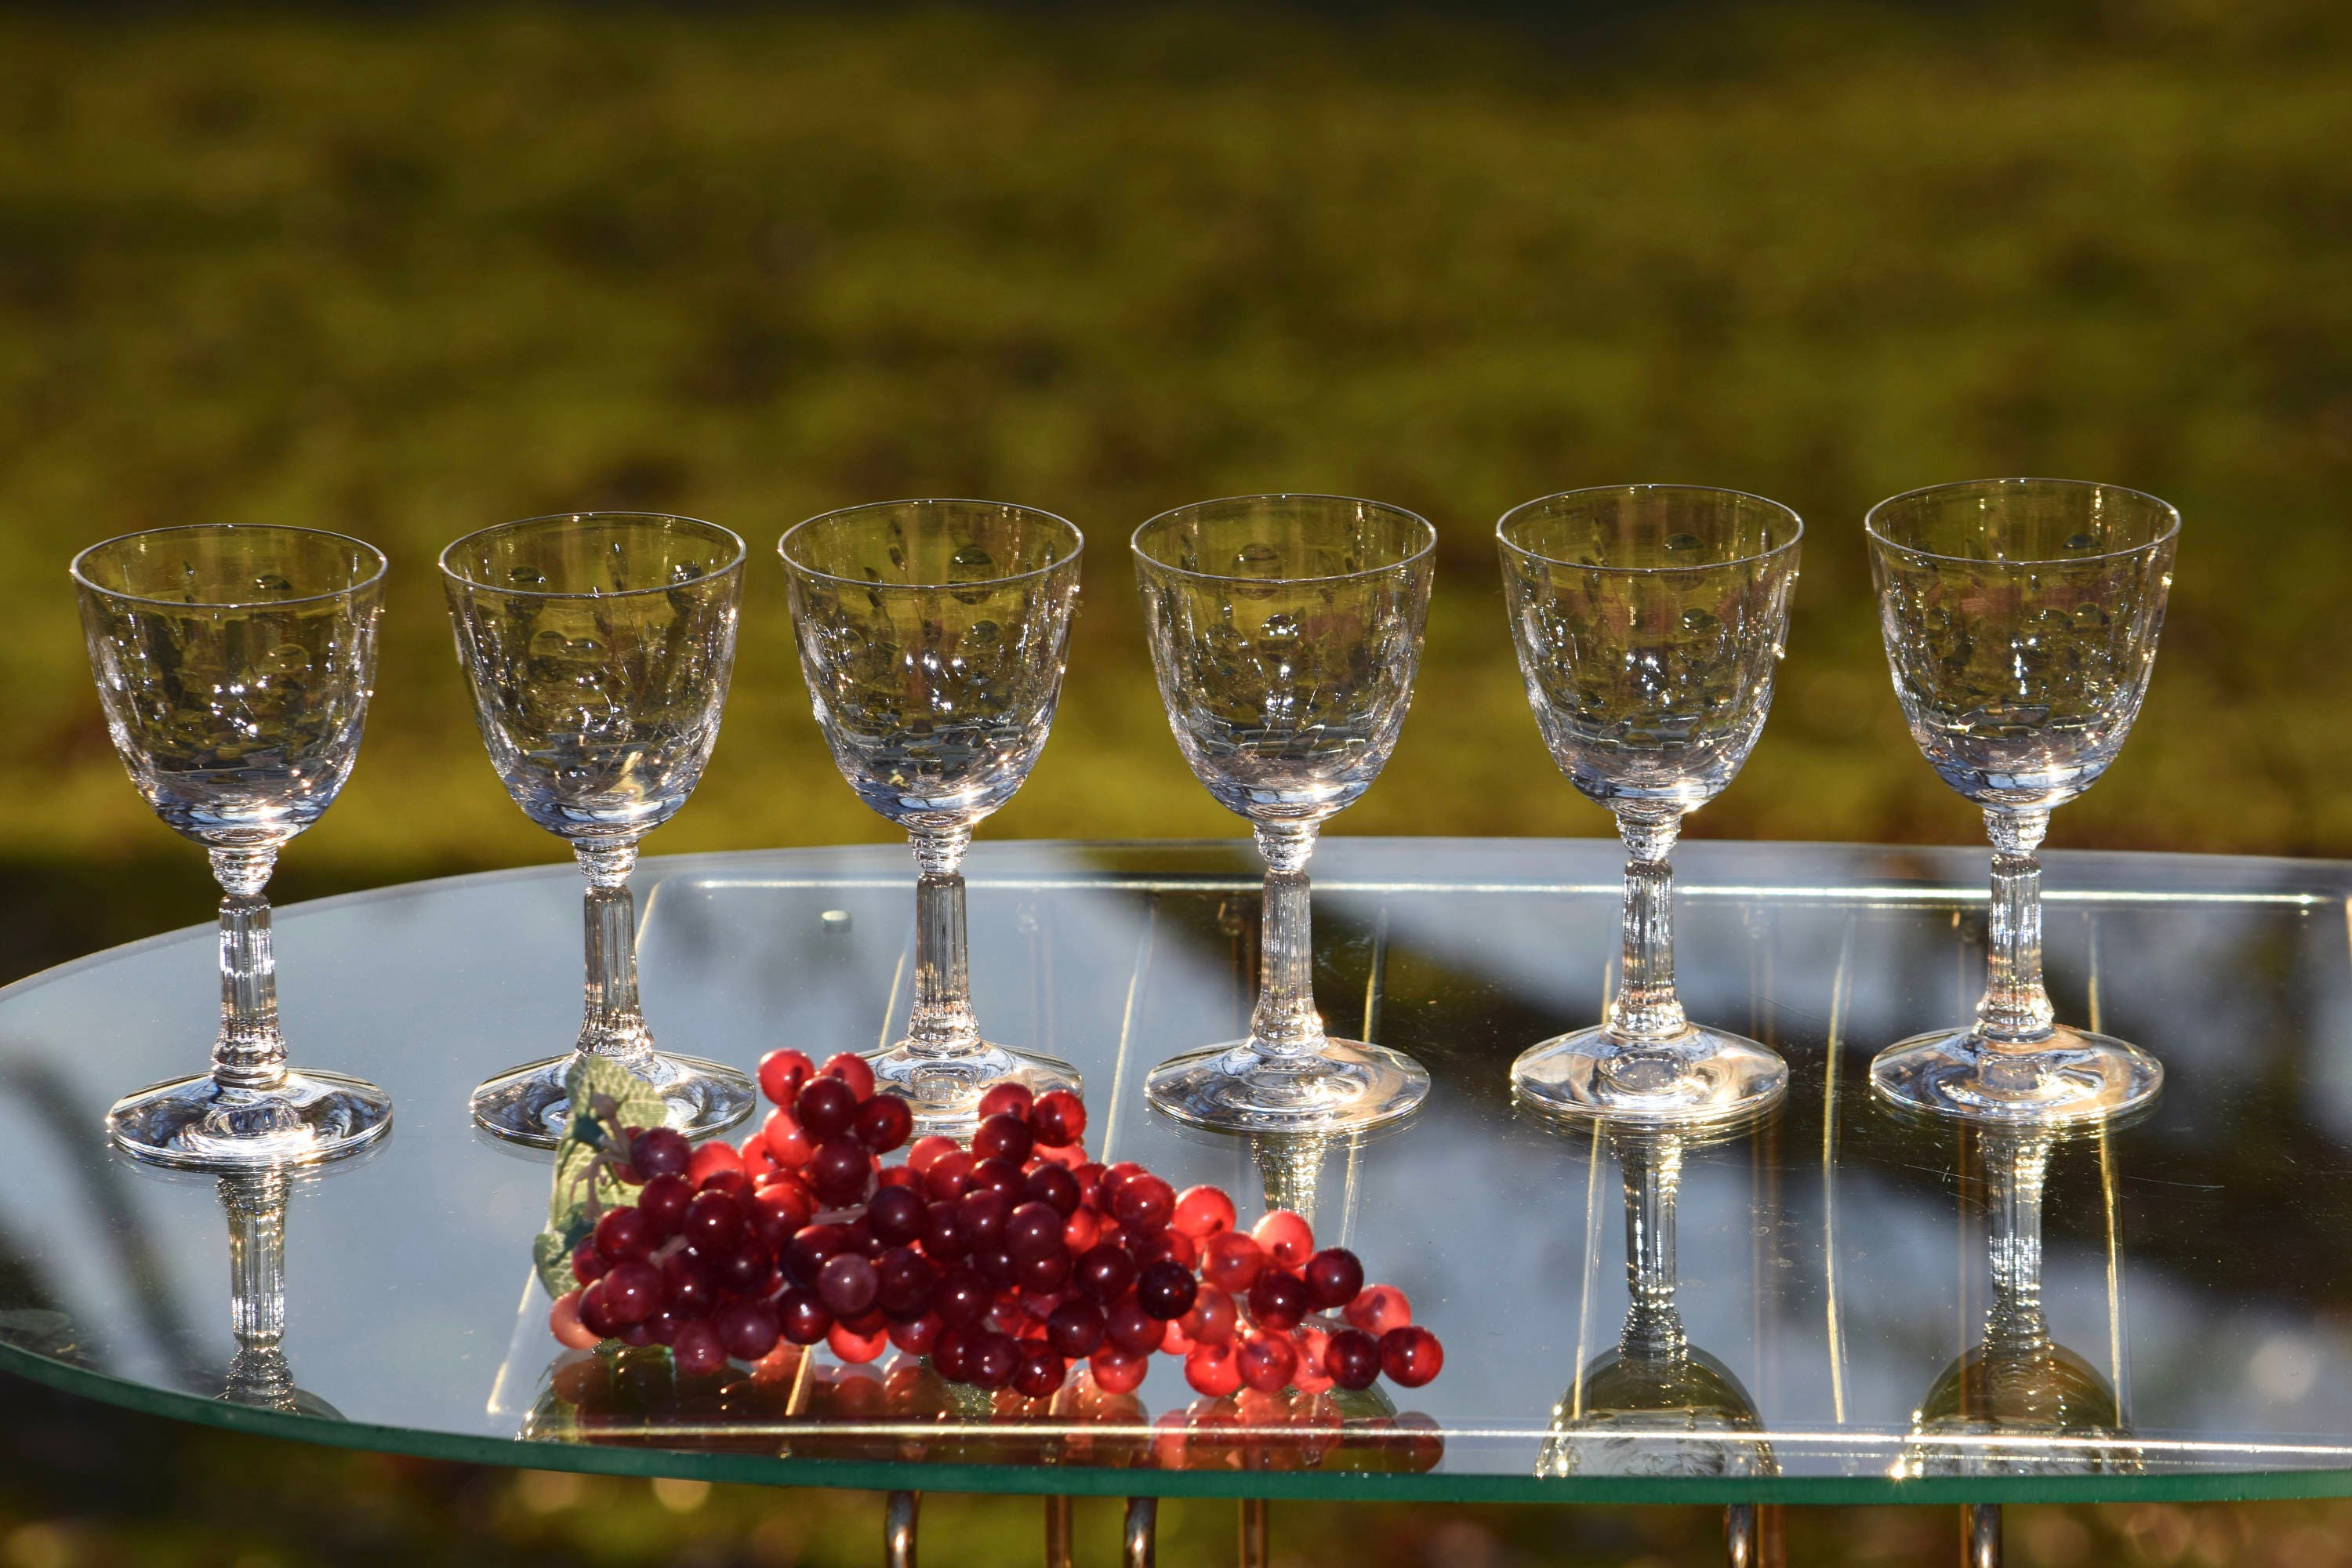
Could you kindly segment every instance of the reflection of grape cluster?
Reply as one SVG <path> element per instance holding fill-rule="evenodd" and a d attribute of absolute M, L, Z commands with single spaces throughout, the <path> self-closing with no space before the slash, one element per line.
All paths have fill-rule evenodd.
<path fill-rule="evenodd" d="M 761 1088 L 777 1108 L 739 1150 L 719 1142 L 694 1149 L 671 1130 L 630 1131 L 619 1175 L 636 1201 L 604 1208 L 570 1258 L 579 1286 L 555 1301 L 550 1327 L 565 1345 L 664 1346 L 678 1379 L 716 1377 L 734 1360 L 758 1364 L 786 1344 L 825 1344 L 841 1363 L 862 1366 L 892 1347 L 929 1361 L 946 1381 L 1034 1400 L 1052 1398 L 1083 1359 L 1092 1390 L 1117 1396 L 1137 1388 L 1155 1351 L 1182 1356 L 1187 1382 L 1203 1396 L 1368 1389 L 1380 1377 L 1417 1388 L 1440 1372 L 1444 1349 L 1393 1286 L 1366 1285 L 1360 1262 L 1344 1248 L 1316 1249 L 1307 1220 L 1279 1210 L 1241 1233 L 1231 1199 L 1213 1186 L 1182 1192 L 1130 1161 L 1105 1166 L 1085 1158 L 1086 1108 L 1075 1096 L 1002 1084 L 986 1098 L 969 1150 L 938 1136 L 915 1141 L 904 1163 L 883 1169 L 879 1159 L 908 1142 L 912 1118 L 903 1101 L 876 1094 L 868 1065 L 846 1052 L 817 1068 L 801 1052 L 777 1051 L 761 1063 Z"/>

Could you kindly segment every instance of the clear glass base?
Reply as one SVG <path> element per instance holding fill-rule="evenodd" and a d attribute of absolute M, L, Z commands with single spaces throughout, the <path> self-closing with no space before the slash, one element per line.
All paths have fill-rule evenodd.
<path fill-rule="evenodd" d="M 2108 1037 L 2061 1026 L 2031 1050 L 1996 1050 L 1971 1030 L 1945 1031 L 1913 1037 L 1882 1051 L 1870 1065 L 1874 1089 L 1898 1105 L 1940 1116 L 2024 1125 L 2107 1120 L 2150 1103 L 2161 1088 L 2164 1068 L 2157 1059 L 2135 1046 Z"/>
<path fill-rule="evenodd" d="M 1622 1037 L 1603 1024 L 1556 1037 L 1529 1048 L 1514 1062 L 1510 1079 L 1518 1096 L 1550 1113 L 1647 1125 L 1700 1125 L 1759 1114 L 1784 1094 L 1788 1079 L 1787 1065 L 1773 1050 L 1753 1040 L 1695 1024 L 1663 1042 Z"/>
<path fill-rule="evenodd" d="M 391 1097 L 373 1084 L 338 1074 L 289 1070 L 280 1085 L 271 1090 L 224 1088 L 207 1074 L 147 1087 L 120 1100 L 108 1112 L 107 1128 L 113 1143 L 142 1161 L 184 1169 L 236 1172 L 319 1163 L 354 1154 L 383 1137 L 392 1124 Z"/>
<path fill-rule="evenodd" d="M 488 1079 L 472 1093 L 470 1106 L 474 1122 L 495 1136 L 533 1147 L 554 1148 L 571 1118 L 565 1079 L 575 1057 L 570 1054 L 520 1066 Z M 692 1139 L 719 1132 L 749 1118 L 758 1100 L 753 1083 L 744 1073 L 719 1062 L 655 1052 L 648 1071 L 637 1075 L 665 1097 L 666 1124 Z"/>
<path fill-rule="evenodd" d="M 920 1052 L 905 1040 L 888 1049 L 866 1057 L 875 1073 L 877 1088 L 908 1102 L 918 1136 L 966 1134 L 977 1124 L 979 1102 L 990 1089 L 1003 1082 L 1019 1082 L 1038 1096 L 1055 1089 L 1083 1096 L 1083 1078 L 1072 1064 L 1048 1056 L 985 1042 L 953 1055 Z"/>
<path fill-rule="evenodd" d="M 1148 1102 L 1179 1122 L 1225 1132 L 1309 1132 L 1366 1128 L 1406 1117 L 1420 1106 L 1431 1087 L 1427 1070 L 1401 1052 L 1362 1042 L 1327 1037 L 1317 1051 L 1292 1057 L 1268 1057 L 1246 1041 L 1213 1046 L 1171 1058 L 1151 1070 L 1145 1086 Z"/>

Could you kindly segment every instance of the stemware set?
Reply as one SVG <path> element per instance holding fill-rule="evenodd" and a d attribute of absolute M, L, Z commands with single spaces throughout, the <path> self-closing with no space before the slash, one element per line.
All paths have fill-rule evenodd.
<path fill-rule="evenodd" d="M 2085 790 L 2114 760 L 2144 698 L 2169 584 L 2178 514 L 2152 497 L 2099 483 L 2004 479 L 1940 486 L 1883 501 L 1866 521 L 1885 642 L 1906 720 L 1938 775 L 1984 811 L 1993 847 L 1989 987 L 1973 1023 L 1895 1045 L 1872 1064 L 1875 1089 L 1897 1105 L 2011 1126 L 2118 1116 L 2156 1094 L 2162 1068 L 2134 1046 L 2056 1023 L 2041 979 L 2038 847 L 2053 808 Z M 360 1079 L 289 1068 L 276 1013 L 266 881 L 279 848 L 324 813 L 351 771 L 372 687 L 384 557 L 361 542 L 307 529 L 222 525 L 157 530 L 94 545 L 74 560 L 89 648 L 114 745 L 159 816 L 208 848 L 220 886 L 223 1018 L 209 1073 L 136 1091 L 109 1112 L 110 1136 L 131 1154 L 170 1164 L 230 1170 L 311 1163 L 355 1152 L 387 1131 L 390 1100 Z M 1769 1047 L 1686 1017 L 1674 988 L 1671 851 L 1683 818 L 1727 787 L 1759 739 L 1783 647 L 1803 524 L 1786 506 L 1722 489 L 1643 484 L 1572 491 L 1519 506 L 1496 529 L 1511 631 L 1538 728 L 1570 783 L 1613 815 L 1626 848 L 1621 969 L 1602 1022 L 1532 1047 L 1511 1068 L 1514 1090 L 1534 1108 L 1641 1127 L 1728 1124 L 1770 1106 L 1789 1072 Z M 1327 1036 L 1313 999 L 1307 863 L 1321 823 L 1365 794 L 1395 746 L 1421 654 L 1436 532 L 1404 510 L 1346 497 L 1263 494 L 1181 507 L 1143 523 L 1131 541 L 1158 685 L 1181 752 L 1214 799 L 1248 821 L 1265 866 L 1260 990 L 1246 1038 L 1181 1054 L 1147 1076 L 1148 1100 L 1171 1119 L 1222 1131 L 1275 1134 L 1359 1131 L 1409 1115 L 1428 1094 L 1429 1073 L 1397 1050 Z M 440 560 L 458 651 L 490 761 L 518 807 L 572 847 L 584 876 L 584 1020 L 572 1051 L 500 1072 L 474 1092 L 473 1119 L 497 1137 L 550 1146 L 570 1123 L 566 1076 L 582 1056 L 606 1057 L 659 1091 L 671 1126 L 711 1133 L 750 1114 L 754 1088 L 735 1068 L 658 1050 L 637 1003 L 631 871 L 641 838 L 685 805 L 714 746 L 736 643 L 746 547 L 728 530 L 679 516 L 579 512 L 504 524 L 457 540 Z M 1084 539 L 1060 517 L 1000 502 L 930 500 L 855 507 L 801 522 L 779 542 L 814 714 L 850 788 L 909 836 L 918 868 L 914 997 L 906 1038 L 870 1056 L 878 1083 L 908 1101 L 921 1132 L 969 1131 L 989 1088 L 1081 1089 L 1071 1064 L 983 1037 L 970 1001 L 962 862 L 974 825 L 1013 795 L 1041 752 L 1058 702 Z"/>

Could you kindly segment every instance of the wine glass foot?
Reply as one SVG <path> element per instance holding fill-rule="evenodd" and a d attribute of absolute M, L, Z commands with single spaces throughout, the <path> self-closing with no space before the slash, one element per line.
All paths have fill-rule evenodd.
<path fill-rule="evenodd" d="M 1632 1040 L 1598 1025 L 1540 1043 L 1517 1058 L 1510 1073 L 1514 1089 L 1520 1098 L 1547 1112 L 1642 1125 L 1702 1125 L 1761 1113 L 1784 1093 L 1789 1077 L 1786 1064 L 1773 1050 L 1750 1039 L 1694 1024 L 1664 1041 Z"/>
<path fill-rule="evenodd" d="M 1007 1081 L 1024 1084 L 1036 1097 L 1056 1089 L 1082 1096 L 1083 1078 L 1073 1065 L 1050 1056 L 984 1042 L 954 1056 L 920 1052 L 906 1041 L 866 1058 L 874 1071 L 877 1091 L 889 1093 L 906 1101 L 913 1114 L 915 1134 L 956 1136 L 968 1133 L 978 1124 L 980 1102 L 990 1089 Z"/>
<path fill-rule="evenodd" d="M 2105 1120 L 2124 1115 L 2152 1101 L 2162 1087 L 2163 1066 L 2148 1053 L 2122 1040 L 2061 1026 L 2030 1050 L 1996 1050 L 1971 1030 L 1960 1029 L 1919 1036 L 1886 1048 L 1873 1060 L 1870 1071 L 1874 1089 L 1896 1105 L 1945 1117 L 2020 1125 L 2034 1125 Z"/>
<path fill-rule="evenodd" d="M 1367 1129 L 1412 1114 L 1429 1093 L 1430 1074 L 1409 1056 L 1377 1045 L 1328 1037 L 1317 1050 L 1293 1057 L 1269 1057 L 1245 1041 L 1213 1046 L 1178 1056 L 1154 1068 L 1145 1081 L 1146 1099 L 1160 1112 L 1184 1124 L 1225 1132 L 1309 1132 Z"/>
<path fill-rule="evenodd" d="M 490 1078 L 475 1089 L 469 1103 L 474 1122 L 496 1137 L 533 1147 L 555 1148 L 572 1117 L 565 1079 L 577 1053 L 527 1064 Z M 665 1099 L 665 1124 L 692 1139 L 725 1131 L 750 1117 L 758 1099 L 753 1083 L 743 1072 L 717 1062 L 655 1051 L 646 1071 L 636 1074 Z"/>
<path fill-rule="evenodd" d="M 392 1102 L 388 1093 L 363 1080 L 337 1074 L 289 1070 L 280 1084 L 268 1090 L 226 1087 L 205 1074 L 153 1085 L 122 1098 L 108 1111 L 107 1128 L 112 1143 L 142 1161 L 183 1169 L 236 1172 L 314 1164 L 355 1154 L 380 1140 L 391 1128 Z"/>

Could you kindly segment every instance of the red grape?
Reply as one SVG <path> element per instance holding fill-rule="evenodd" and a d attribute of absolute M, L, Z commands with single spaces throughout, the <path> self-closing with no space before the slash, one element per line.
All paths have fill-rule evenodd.
<path fill-rule="evenodd" d="M 1148 1234 L 1164 1229 L 1172 1215 L 1175 1202 L 1175 1193 L 1167 1182 L 1147 1172 L 1128 1179 L 1117 1188 L 1112 1209 L 1121 1226 L 1129 1231 Z"/>
<path fill-rule="evenodd" d="M 1049 1397 L 1060 1389 L 1066 1376 L 1066 1363 L 1062 1355 L 1051 1349 L 1032 1345 L 1022 1352 L 1019 1365 L 1012 1380 L 1013 1388 L 1027 1398 L 1039 1399 Z"/>
<path fill-rule="evenodd" d="M 1003 1113 L 1023 1119 L 1028 1115 L 1034 1101 L 1033 1091 L 1024 1084 L 1015 1081 L 1007 1081 L 995 1084 L 983 1094 L 977 1108 L 977 1116 L 983 1121 Z"/>
<path fill-rule="evenodd" d="M 717 1259 L 711 1270 L 714 1280 L 722 1289 L 747 1295 L 764 1294 L 771 1282 L 776 1265 L 775 1257 L 766 1244 L 754 1236 L 745 1237 L 736 1248 Z"/>
<path fill-rule="evenodd" d="M 996 1193 L 977 1191 L 968 1194 L 960 1201 L 958 1211 L 959 1225 L 968 1246 L 974 1251 L 992 1250 L 1003 1245 L 1006 1225 L 1013 1205 L 1009 1199 Z"/>
<path fill-rule="evenodd" d="M 1024 1191 L 1024 1200 L 1047 1203 L 1064 1221 L 1077 1211 L 1080 1204 L 1080 1193 L 1076 1180 L 1066 1169 L 1055 1165 L 1040 1165 L 1026 1173 Z"/>
<path fill-rule="evenodd" d="M 1192 1271 L 1172 1261 L 1165 1260 L 1150 1264 L 1139 1276 L 1136 1287 L 1136 1300 L 1149 1316 L 1162 1322 L 1181 1318 L 1192 1308 L 1199 1288 Z"/>
<path fill-rule="evenodd" d="M 664 1175 L 683 1175 L 691 1161 L 692 1148 L 682 1133 L 666 1126 L 648 1130 L 636 1136 L 631 1146 L 628 1158 L 632 1166 L 648 1179 Z"/>
<path fill-rule="evenodd" d="M 795 1103 L 794 1113 L 802 1126 L 819 1142 L 845 1137 L 850 1133 L 861 1100 L 853 1089 L 836 1077 L 818 1077 L 803 1088 Z"/>
<path fill-rule="evenodd" d="M 877 1190 L 867 1205 L 865 1217 L 877 1237 L 891 1247 L 909 1245 L 921 1238 L 926 1228 L 927 1206 L 921 1198 L 910 1189 L 893 1186 Z"/>
<path fill-rule="evenodd" d="M 977 1160 L 972 1168 L 972 1184 L 971 1190 L 992 1192 L 1013 1203 L 1021 1201 L 1026 1190 L 1026 1174 L 1020 1165 L 1001 1157 Z"/>
<path fill-rule="evenodd" d="M 1003 1388 L 1010 1384 L 1021 1363 L 1022 1353 L 1018 1345 L 1009 1335 L 984 1330 L 972 1334 L 970 1351 L 967 1381 L 975 1386 L 986 1390 Z"/>
<path fill-rule="evenodd" d="M 606 1210 L 597 1220 L 594 1237 L 598 1251 L 609 1264 L 639 1259 L 650 1253 L 656 1242 L 655 1228 L 648 1217 L 635 1207 L 616 1207 Z"/>
<path fill-rule="evenodd" d="M 1235 1209 L 1232 1199 L 1219 1188 L 1204 1184 L 1189 1188 L 1178 1196 L 1170 1224 L 1173 1230 L 1200 1243 L 1218 1235 L 1232 1230 L 1235 1222 Z"/>
<path fill-rule="evenodd" d="M 875 1264 L 858 1253 L 844 1253 L 828 1258 L 820 1269 L 816 1291 L 827 1310 L 838 1319 L 856 1317 L 873 1307 L 879 1289 L 879 1279 Z"/>
<path fill-rule="evenodd" d="M 814 1063 L 803 1053 L 790 1048 L 769 1051 L 759 1062 L 758 1079 L 762 1094 L 772 1105 L 786 1106 L 793 1102 L 800 1089 L 815 1072 Z"/>
<path fill-rule="evenodd" d="M 716 1300 L 717 1293 L 707 1269 L 686 1253 L 676 1253 L 665 1259 L 661 1265 L 664 1297 L 667 1303 L 689 1317 L 698 1316 L 708 1311 Z"/>
<path fill-rule="evenodd" d="M 742 1173 L 740 1152 L 721 1141 L 712 1140 L 696 1147 L 689 1160 L 686 1174 L 690 1184 L 699 1191 L 713 1177 L 722 1173 Z"/>
<path fill-rule="evenodd" d="M 980 1272 L 968 1264 L 961 1264 L 948 1269 L 940 1278 L 934 1290 L 932 1308 L 949 1326 L 960 1326 L 974 1323 L 985 1316 L 994 1300 L 994 1293 Z"/>
<path fill-rule="evenodd" d="M 740 1299 L 720 1305 L 708 1321 L 729 1354 L 748 1361 L 757 1361 L 773 1348 L 778 1335 L 776 1318 L 763 1304 Z"/>
<path fill-rule="evenodd" d="M 959 1198 L 970 1190 L 973 1184 L 973 1171 L 975 1163 L 968 1152 L 960 1149 L 951 1149 L 934 1160 L 925 1175 L 926 1191 L 934 1200 Z"/>
<path fill-rule="evenodd" d="M 912 1131 L 913 1122 L 912 1113 L 905 1101 L 891 1096 L 875 1096 L 860 1105 L 852 1124 L 854 1133 L 860 1142 L 877 1154 L 890 1152 L 906 1143 Z"/>
<path fill-rule="evenodd" d="M 976 1158 L 982 1160 L 1003 1159 L 1019 1165 L 1028 1158 L 1034 1140 L 1027 1123 L 1019 1116 L 1009 1112 L 986 1117 L 979 1122 L 972 1138 L 971 1150 Z"/>
<path fill-rule="evenodd" d="M 953 1384 L 968 1381 L 970 1372 L 970 1353 L 975 1331 L 961 1326 L 945 1325 L 936 1333 L 931 1352 L 934 1367 L 942 1378 Z"/>
<path fill-rule="evenodd" d="M 909 1146 L 907 1165 L 919 1175 L 928 1174 L 932 1164 L 943 1155 L 960 1152 L 954 1141 L 933 1133 L 918 1139 Z"/>
<path fill-rule="evenodd" d="M 971 1240 L 965 1230 L 960 1201 L 941 1200 L 927 1205 L 922 1244 L 928 1255 L 940 1263 L 950 1262 L 966 1255 L 971 1249 Z"/>
<path fill-rule="evenodd" d="M 598 1249 L 593 1235 L 583 1240 L 575 1247 L 572 1255 L 572 1261 L 575 1278 L 582 1286 L 591 1283 L 602 1276 L 609 1266 Z"/>
<path fill-rule="evenodd" d="M 1066 1356 L 1078 1358 L 1092 1354 L 1104 1341 L 1104 1316 L 1098 1309 L 1084 1301 L 1069 1300 L 1056 1307 L 1046 1321 L 1047 1338 L 1055 1349 Z"/>
<path fill-rule="evenodd" d="M 888 1337 L 893 1344 L 908 1354 L 919 1356 L 930 1353 L 943 1326 L 936 1313 L 926 1312 L 919 1317 L 892 1325 L 888 1331 Z"/>
<path fill-rule="evenodd" d="M 819 1069 L 821 1076 L 840 1080 L 851 1089 L 856 1100 L 862 1102 L 874 1095 L 876 1084 L 872 1068 L 862 1057 L 853 1052 L 841 1052 L 828 1058 Z"/>
<path fill-rule="evenodd" d="M 644 1217 L 657 1238 L 666 1239 L 677 1233 L 694 1194 L 694 1189 L 680 1173 L 667 1173 L 650 1177 L 637 1195 L 636 1209 Z"/>
<path fill-rule="evenodd" d="M 1073 1286 L 1081 1296 L 1106 1305 L 1123 1297 L 1134 1280 L 1136 1271 L 1131 1258 L 1123 1248 L 1100 1243 L 1077 1258 L 1072 1278 Z"/>
<path fill-rule="evenodd" d="M 873 1155 L 863 1143 L 846 1137 L 832 1139 L 819 1145 L 807 1165 L 808 1180 L 819 1199 L 829 1206 L 838 1208 L 856 1204 L 865 1197 L 870 1187 L 874 1170 Z"/>
<path fill-rule="evenodd" d="M 1303 1267 L 1315 1251 L 1311 1229 L 1304 1218 L 1292 1211 L 1274 1210 L 1263 1216 L 1252 1229 L 1252 1237 L 1278 1266 L 1294 1270 Z"/>
<path fill-rule="evenodd" d="M 1203 1283 L 1197 1288 L 1192 1306 L 1179 1321 L 1182 1333 L 1196 1343 L 1221 1343 L 1233 1339 L 1238 1321 L 1237 1310 L 1231 1295 L 1213 1285 Z"/>
<path fill-rule="evenodd" d="M 1105 1345 L 1089 1358 L 1089 1370 L 1097 1387 L 1106 1394 L 1118 1394 L 1130 1393 L 1141 1384 L 1148 1370 L 1149 1354 L 1122 1350 L 1115 1345 Z"/>
<path fill-rule="evenodd" d="M 761 1138 L 772 1160 L 782 1167 L 796 1170 L 805 1165 L 815 1150 L 816 1141 L 789 1108 L 779 1107 L 769 1114 L 764 1122 Z"/>
<path fill-rule="evenodd" d="M 806 1184 L 793 1176 L 781 1176 L 758 1191 L 754 1195 L 755 1226 L 763 1238 L 777 1247 L 812 1222 L 817 1209 L 817 1199 Z"/>
<path fill-rule="evenodd" d="M 1130 1296 L 1115 1302 L 1105 1311 L 1105 1335 L 1110 1344 L 1137 1354 L 1145 1354 L 1158 1348 L 1164 1337 L 1164 1322 L 1149 1314 L 1134 1297 Z"/>
<path fill-rule="evenodd" d="M 688 1320 L 680 1325 L 669 1346 L 677 1376 L 691 1379 L 715 1375 L 726 1368 L 728 1353 L 716 1330 L 707 1321 Z"/>
<path fill-rule="evenodd" d="M 706 1256 L 720 1256 L 731 1250 L 743 1234 L 744 1219 L 741 1207 L 734 1197 L 723 1192 L 705 1191 L 697 1194 L 688 1206 L 679 1229 L 689 1246 Z"/>
<path fill-rule="evenodd" d="M 814 1291 L 802 1287 L 795 1287 L 785 1291 L 777 1303 L 777 1315 L 782 1337 L 793 1344 L 812 1345 L 826 1338 L 833 1325 L 832 1316 Z M 730 1352 L 735 1347 L 730 1340 Z"/>
<path fill-rule="evenodd" d="M 1202 1274 L 1211 1283 L 1231 1293 L 1238 1294 L 1247 1290 L 1265 1267 L 1265 1255 L 1252 1237 L 1237 1232 L 1227 1232 L 1211 1237 L 1202 1247 Z"/>
<path fill-rule="evenodd" d="M 1307 1289 L 1298 1277 L 1280 1268 L 1269 1268 L 1261 1273 L 1250 1288 L 1247 1300 L 1252 1318 L 1263 1328 L 1284 1333 L 1298 1325 L 1307 1310 Z"/>
<path fill-rule="evenodd" d="M 903 1321 L 923 1315 L 929 1309 L 939 1277 L 929 1262 L 910 1247 L 898 1247 L 886 1251 L 873 1265 L 877 1277 L 876 1303 L 893 1320 Z"/>
<path fill-rule="evenodd" d="M 849 1364 L 866 1364 L 877 1359 L 887 1345 L 887 1335 L 881 1332 L 859 1333 L 845 1324 L 837 1321 L 828 1333 L 828 1346 L 838 1359 Z"/>
<path fill-rule="evenodd" d="M 1055 1149 L 1077 1144 L 1083 1137 L 1087 1123 L 1087 1113 L 1082 1101 L 1068 1091 L 1056 1089 L 1038 1098 L 1027 1113 L 1035 1142 Z"/>
<path fill-rule="evenodd" d="M 1202 1342 L 1195 1345 L 1185 1357 L 1184 1373 L 1187 1382 L 1197 1393 L 1213 1399 L 1224 1397 L 1235 1392 L 1242 1384 L 1241 1369 L 1234 1346 L 1221 1342 Z"/>
<path fill-rule="evenodd" d="M 575 1289 L 564 1293 L 552 1303 L 550 1313 L 550 1330 L 559 1342 L 571 1349 L 592 1349 L 604 1337 L 585 1326 L 580 1316 L 580 1304 L 583 1291 Z"/>
<path fill-rule="evenodd" d="M 1062 1215 L 1049 1203 L 1034 1199 L 1023 1202 L 1012 1210 L 1003 1226 L 1003 1237 L 1006 1248 L 1021 1260 L 1051 1255 L 1067 1255 L 1062 1238 L 1065 1223 Z"/>
<path fill-rule="evenodd" d="M 1288 1340 L 1279 1334 L 1254 1333 L 1244 1337 L 1236 1354 L 1241 1380 L 1251 1388 L 1263 1393 L 1276 1393 L 1286 1385 L 1297 1365 L 1297 1352 Z"/>
<path fill-rule="evenodd" d="M 1381 1369 L 1391 1381 L 1406 1388 L 1418 1388 L 1439 1374 L 1444 1362 L 1443 1347 L 1436 1336 L 1425 1328 L 1408 1324 L 1389 1330 L 1381 1335 L 1379 1344 Z"/>
<path fill-rule="evenodd" d="M 1349 1323 L 1377 1337 L 1412 1322 L 1409 1301 L 1402 1291 L 1390 1285 L 1371 1285 L 1363 1290 L 1343 1309 L 1343 1316 Z"/>

